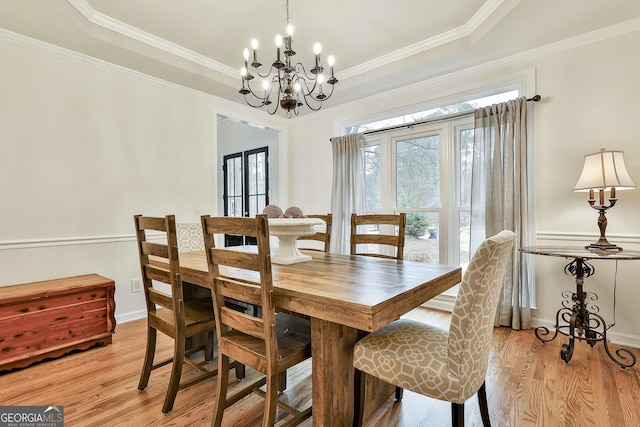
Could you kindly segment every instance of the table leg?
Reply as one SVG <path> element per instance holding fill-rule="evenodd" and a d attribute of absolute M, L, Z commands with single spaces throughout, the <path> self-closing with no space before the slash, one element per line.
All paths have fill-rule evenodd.
<path fill-rule="evenodd" d="M 352 426 L 354 405 L 354 382 L 353 351 L 355 343 L 367 333 L 350 327 L 312 317 L 311 321 L 312 333 L 312 386 L 313 426 L 348 427 Z M 365 408 L 365 418 L 377 408 L 381 402 L 387 399 L 396 389 L 392 386 L 373 378 L 367 384 L 367 400 Z"/>

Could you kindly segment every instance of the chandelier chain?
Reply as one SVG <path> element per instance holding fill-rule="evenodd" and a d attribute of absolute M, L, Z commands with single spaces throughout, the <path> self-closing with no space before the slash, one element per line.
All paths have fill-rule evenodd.
<path fill-rule="evenodd" d="M 288 25 L 290 24 L 289 9 L 289 0 L 286 0 L 286 24 Z"/>

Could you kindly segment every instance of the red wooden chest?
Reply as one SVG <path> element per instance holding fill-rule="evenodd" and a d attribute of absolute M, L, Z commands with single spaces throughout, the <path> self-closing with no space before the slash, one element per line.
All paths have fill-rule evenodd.
<path fill-rule="evenodd" d="M 115 320 L 114 281 L 96 274 L 78 276 L 3 287 L 0 287 L 0 371 L 25 367 L 42 360 L 61 356 L 74 350 L 84 350 L 96 345 L 106 345 L 111 343 L 116 324 Z"/>

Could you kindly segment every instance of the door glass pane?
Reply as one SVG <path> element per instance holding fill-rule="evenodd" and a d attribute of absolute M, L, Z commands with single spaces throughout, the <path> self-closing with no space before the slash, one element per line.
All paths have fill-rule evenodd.
<path fill-rule="evenodd" d="M 439 246 L 439 216 L 438 212 L 411 212 L 407 214 L 407 223 L 405 231 L 405 238 L 404 259 L 414 261 L 433 263 L 440 263 Z"/>
<path fill-rule="evenodd" d="M 255 154 L 247 155 L 247 163 L 248 183 L 247 194 L 251 195 L 256 193 L 257 189 L 256 180 L 257 182 L 257 163 L 256 161 L 257 157 Z"/>
<path fill-rule="evenodd" d="M 263 195 L 266 193 L 266 153 L 262 152 L 256 155 L 256 171 L 257 189 L 257 193 Z"/>
<path fill-rule="evenodd" d="M 225 179 L 225 191 L 226 195 L 225 206 L 225 215 L 232 216 L 243 216 L 243 184 L 242 159 L 239 154 L 225 157 L 225 168 L 226 172 Z"/>
<path fill-rule="evenodd" d="M 246 199 L 247 208 L 246 215 L 252 217 L 262 212 L 268 201 L 268 166 L 267 162 L 268 154 L 266 147 L 245 153 L 246 181 L 247 192 Z"/>
<path fill-rule="evenodd" d="M 248 215 L 249 217 L 253 217 L 258 213 L 257 210 L 257 196 L 251 194 L 248 198 L 249 205 L 248 208 Z"/>
<path fill-rule="evenodd" d="M 228 193 L 233 195 L 232 199 L 233 201 L 233 209 L 230 209 L 229 216 L 243 217 L 243 181 L 242 160 L 239 156 L 233 159 L 233 176 L 231 180 L 233 187 L 233 192 Z"/>
<path fill-rule="evenodd" d="M 380 209 L 381 207 L 381 192 L 380 169 L 380 145 L 366 145 L 365 150 L 365 208 L 367 212 Z"/>
<path fill-rule="evenodd" d="M 440 207 L 440 135 L 423 137 L 399 141 L 396 144 L 396 175 L 397 183 L 396 192 L 397 208 L 419 208 Z"/>

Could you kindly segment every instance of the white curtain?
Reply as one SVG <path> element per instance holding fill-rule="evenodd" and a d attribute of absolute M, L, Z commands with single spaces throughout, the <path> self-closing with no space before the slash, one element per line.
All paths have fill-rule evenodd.
<path fill-rule="evenodd" d="M 331 138 L 333 154 L 333 178 L 331 211 L 333 216 L 333 222 L 330 252 L 349 253 L 350 221 L 351 213 L 364 213 L 364 137 L 362 133 Z"/>
<path fill-rule="evenodd" d="M 517 248 L 529 245 L 529 192 L 528 171 L 529 167 L 527 141 L 527 99 L 523 97 L 512 101 L 475 110 L 475 120 L 471 199 L 471 224 L 470 253 L 473 253 L 482 240 L 505 229 L 514 231 L 518 236 L 511 261 L 508 266 L 496 316 L 496 326 L 508 326 L 514 329 L 530 329 L 530 299 L 528 282 L 529 268 L 526 257 L 519 252 Z"/>

